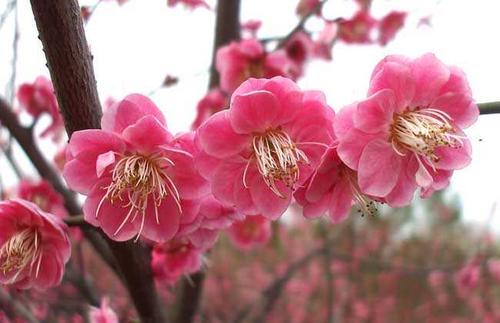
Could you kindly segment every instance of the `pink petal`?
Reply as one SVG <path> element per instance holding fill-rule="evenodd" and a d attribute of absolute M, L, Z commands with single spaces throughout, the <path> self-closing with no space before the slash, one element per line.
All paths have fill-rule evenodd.
<path fill-rule="evenodd" d="M 95 160 L 91 159 L 86 162 L 81 161 L 77 159 L 75 159 L 66 163 L 64 169 L 63 176 L 68 186 L 73 190 L 82 194 L 88 194 L 97 181 L 96 164 Z"/>
<path fill-rule="evenodd" d="M 229 206 L 235 206 L 234 195 L 235 185 L 241 189 L 244 189 L 244 185 L 243 182 L 235 181 L 233 180 L 241 178 L 241 174 L 242 174 L 246 165 L 244 163 L 234 162 L 229 162 L 229 161 L 220 164 L 216 170 L 213 178 L 211 184 L 212 191 L 216 199 L 220 201 L 223 204 Z"/>
<path fill-rule="evenodd" d="M 124 201 L 116 200 L 112 203 L 106 199 L 103 201 L 99 209 L 99 215 L 97 212 L 99 206 L 106 192 L 105 188 L 109 183 L 110 180 L 103 179 L 96 184 L 87 198 L 83 206 L 84 219 L 91 224 L 100 227 L 110 239 L 117 241 L 125 241 L 134 237 L 138 233 L 131 221 L 134 215 L 133 213 L 118 233 L 115 233 L 125 219 L 129 211 L 129 207 L 125 207 L 128 201 Z M 137 215 L 136 221 L 141 216 Z"/>
<path fill-rule="evenodd" d="M 359 185 L 364 194 L 383 197 L 390 193 L 395 186 L 401 170 L 401 156 L 397 155 L 389 143 L 379 139 L 380 140 L 375 140 L 367 144 L 363 151 L 359 161 L 358 176 Z"/>
<path fill-rule="evenodd" d="M 395 112 L 399 112 L 406 108 L 413 98 L 415 94 L 415 83 L 412 77 L 410 67 L 404 64 L 393 62 L 386 62 L 379 64 L 377 72 L 372 77 L 369 88 L 368 95 L 372 95 L 377 92 L 383 89 L 389 89 L 393 90 L 395 98 Z"/>
<path fill-rule="evenodd" d="M 459 93 L 448 93 L 440 96 L 432 102 L 430 106 L 437 109 L 441 110 L 448 114 L 452 119 L 454 124 L 462 128 L 466 128 L 474 123 L 477 119 L 479 115 L 479 109 L 470 96 Z"/>
<path fill-rule="evenodd" d="M 462 139 L 463 145 L 458 148 L 442 147 L 436 148 L 435 153 L 439 157 L 439 161 L 435 163 L 436 168 L 446 170 L 454 170 L 461 169 L 465 167 L 469 164 L 471 160 L 472 148 L 469 139 L 465 138 L 466 139 Z M 458 135 L 465 136 L 461 131 Z"/>
<path fill-rule="evenodd" d="M 350 129 L 354 127 L 354 115 L 356 112 L 358 103 L 354 103 L 343 108 L 336 114 L 333 125 L 334 125 L 334 129 L 336 137 L 340 139 L 344 137 L 348 133 Z"/>
<path fill-rule="evenodd" d="M 424 106 L 430 104 L 438 95 L 441 88 L 450 78 L 450 69 L 444 64 L 433 54 L 428 53 L 412 61 L 412 75 L 415 80 L 415 95 L 412 103 L 416 106 Z"/>
<path fill-rule="evenodd" d="M 266 91 L 255 91 L 235 96 L 233 96 L 229 112 L 232 127 L 236 133 L 245 134 L 249 134 L 257 132 L 264 132 L 273 125 L 274 119 L 278 116 L 280 104 L 273 93 Z"/>
<path fill-rule="evenodd" d="M 166 197 L 158 208 L 159 223 L 156 222 L 155 208 L 153 206 L 154 201 L 151 200 L 145 215 L 145 221 L 142 236 L 158 243 L 164 242 L 173 238 L 179 227 L 180 219 L 181 215 L 173 198 Z M 137 231 L 140 230 L 140 219 L 137 219 L 134 223 Z"/>
<path fill-rule="evenodd" d="M 390 89 L 384 89 L 377 92 L 367 99 L 358 103 L 356 112 L 354 115 L 354 124 L 357 128 L 362 130 L 367 133 L 375 133 L 383 131 L 388 132 L 395 108 L 395 101 L 394 92 Z"/>
<path fill-rule="evenodd" d="M 358 164 L 360 160 L 363 150 L 368 143 L 382 136 L 379 134 L 369 134 L 361 131 L 353 127 L 345 136 L 343 136 L 338 145 L 337 152 L 341 160 L 350 168 L 354 170 L 358 170 Z"/>
<path fill-rule="evenodd" d="M 451 74 L 447 82 L 440 90 L 440 95 L 446 94 L 450 92 L 456 93 L 460 93 L 466 96 L 473 96 L 465 74 L 462 70 L 454 66 L 450 66 L 449 69 Z"/>
<path fill-rule="evenodd" d="M 329 203 L 331 199 L 331 194 L 327 194 L 327 195 L 322 196 L 322 198 L 314 202 L 306 204 L 303 208 L 303 214 L 305 218 L 312 219 L 317 218 L 323 216 L 326 212 L 329 206 Z"/>
<path fill-rule="evenodd" d="M 101 126 L 103 130 L 120 133 L 129 126 L 132 125 L 145 116 L 150 115 L 157 119 L 161 125 L 167 126 L 164 116 L 154 103 L 148 97 L 138 94 L 131 94 L 126 97 L 105 110 L 101 122 Z"/>
<path fill-rule="evenodd" d="M 133 124 L 124 129 L 122 134 L 123 138 L 137 150 L 144 152 L 151 152 L 155 150 L 157 146 L 165 144 L 172 140 L 173 136 L 168 131 L 160 122 L 160 121 L 151 115 L 147 115 L 138 120 Z"/>
<path fill-rule="evenodd" d="M 288 122 L 294 118 L 299 111 L 300 113 L 303 103 L 303 93 L 295 82 L 287 78 L 277 76 L 269 80 L 262 86 L 262 90 L 268 91 L 274 94 L 274 95 L 280 104 L 280 107 L 275 122 L 280 124 Z"/>
<path fill-rule="evenodd" d="M 255 205 L 262 215 L 272 220 L 275 220 L 281 216 L 287 209 L 291 202 L 291 189 L 287 187 L 278 181 L 276 186 L 280 189 L 279 190 L 284 196 L 284 198 L 280 197 L 273 193 L 264 181 L 262 176 L 256 175 L 251 180 L 249 184 L 250 192 Z"/>
<path fill-rule="evenodd" d="M 229 112 L 226 110 L 217 113 L 210 117 L 197 131 L 197 139 L 203 150 L 214 157 L 223 158 L 237 154 L 245 149 L 249 149 L 250 145 L 250 140 L 249 136 L 237 134 L 232 128 L 229 117 Z"/>
<path fill-rule="evenodd" d="M 404 168 L 400 173 L 396 184 L 394 188 L 384 199 L 390 207 L 402 207 L 406 206 L 410 204 L 413 198 L 414 193 L 417 188 L 417 185 L 415 179 L 415 174 L 419 166 L 415 156 L 411 155 L 404 158 L 402 167 Z"/>
<path fill-rule="evenodd" d="M 71 137 L 67 148 L 71 155 L 75 157 L 81 153 L 85 153 L 92 152 L 95 156 L 110 151 L 116 151 L 120 152 L 124 150 L 125 145 L 121 138 L 112 133 L 96 129 L 88 129 L 74 132 Z"/>
<path fill-rule="evenodd" d="M 348 182 L 344 180 L 345 181 L 339 181 L 335 186 L 332 192 L 331 197 L 329 208 L 329 215 L 333 222 L 334 223 L 338 223 L 345 219 L 348 216 L 352 206 L 352 201 L 353 197 L 352 193 L 351 188 Z"/>
<path fill-rule="evenodd" d="M 97 177 L 101 177 L 108 166 L 114 164 L 115 160 L 115 153 L 111 151 L 106 153 L 98 155 L 98 157 L 96 163 L 96 171 Z"/>

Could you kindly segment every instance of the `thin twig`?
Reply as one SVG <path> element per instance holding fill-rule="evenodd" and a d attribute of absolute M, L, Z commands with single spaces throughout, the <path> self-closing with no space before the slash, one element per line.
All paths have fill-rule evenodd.
<path fill-rule="evenodd" d="M 19 11 L 18 7 L 17 0 L 14 0 L 14 34 L 12 48 L 13 54 L 11 64 L 11 74 L 8 85 L 8 92 L 7 96 L 10 104 L 13 105 L 15 94 L 15 88 L 17 69 L 18 54 L 19 32 L 19 22 L 18 15 L 19 17 L 18 11 Z"/>
<path fill-rule="evenodd" d="M 9 136 L 8 143 L 7 141 L 6 147 L 2 147 L 3 154 L 4 154 L 18 180 L 19 180 L 25 177 L 21 169 L 17 163 L 14 157 L 12 149 L 12 136 Z"/>
<path fill-rule="evenodd" d="M 0 15 L 0 29 L 2 28 L 5 22 L 10 14 L 14 8 L 16 3 L 16 0 L 12 0 L 14 1 L 10 1 L 7 5 L 4 12 Z"/>
<path fill-rule="evenodd" d="M 495 101 L 497 102 L 491 102 L 479 103 L 478 105 L 480 112 L 481 115 L 493 114 L 500 113 L 500 101 Z"/>

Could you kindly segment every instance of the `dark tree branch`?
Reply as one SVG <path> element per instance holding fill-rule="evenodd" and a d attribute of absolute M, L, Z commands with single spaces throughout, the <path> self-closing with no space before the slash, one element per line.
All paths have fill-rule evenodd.
<path fill-rule="evenodd" d="M 92 57 L 85 36 L 79 7 L 76 0 L 64 0 L 53 1 L 31 0 L 31 4 L 47 61 L 51 77 L 56 93 L 60 109 L 65 121 L 65 125 L 69 135 L 78 130 L 100 127 L 101 108 L 96 88 L 96 83 L 92 63 Z"/>
<path fill-rule="evenodd" d="M 92 128 L 100 128 L 101 110 L 92 63 L 92 57 L 85 36 L 79 6 L 76 0 L 31 0 L 32 7 L 36 22 L 47 60 L 49 69 L 69 137 L 75 131 Z M 144 322 L 165 322 L 154 283 L 150 263 L 150 251 L 140 243 L 119 243 L 106 239 L 118 263 L 128 289 L 140 318 Z"/>
<path fill-rule="evenodd" d="M 478 105 L 480 112 L 481 115 L 492 114 L 500 113 L 500 101 L 498 101 L 494 102 L 480 103 Z"/>
<path fill-rule="evenodd" d="M 210 70 L 209 89 L 219 85 L 220 77 L 216 69 L 216 54 L 218 49 L 234 40 L 240 39 L 240 23 L 239 19 L 240 7 L 240 0 L 218 0 L 217 6 L 215 32 L 211 66 Z M 174 321 L 177 323 L 189 323 L 193 321 L 197 312 L 202 292 L 205 273 L 202 271 L 192 275 L 188 278 L 183 278 L 180 283 L 180 287 L 176 302 L 176 311 L 174 315 Z"/>
<path fill-rule="evenodd" d="M 189 323 L 193 321 L 197 312 L 203 288 L 203 284 L 205 277 L 205 272 L 201 271 L 181 280 L 175 308 L 177 309 L 176 313 L 176 317 L 174 318 L 174 322 L 179 323 Z"/>
<path fill-rule="evenodd" d="M 209 89 L 219 85 L 219 74 L 216 69 L 216 54 L 218 49 L 234 40 L 240 40 L 240 23 L 239 19 L 240 7 L 240 0 L 218 0 L 217 7 L 215 32 L 211 66 L 210 71 Z"/>

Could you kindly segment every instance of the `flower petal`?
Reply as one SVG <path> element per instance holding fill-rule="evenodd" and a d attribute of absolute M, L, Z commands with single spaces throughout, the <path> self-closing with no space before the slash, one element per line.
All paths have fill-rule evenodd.
<path fill-rule="evenodd" d="M 363 193 L 374 196 L 383 197 L 390 193 L 395 186 L 401 170 L 401 156 L 397 155 L 389 143 L 382 140 L 374 140 L 366 145 L 359 160 L 358 177 L 359 185 Z"/>
<path fill-rule="evenodd" d="M 248 93 L 235 96 L 232 97 L 231 105 L 229 111 L 231 125 L 236 133 L 245 134 L 250 134 L 256 132 L 264 132 L 273 125 L 273 122 L 278 115 L 279 111 L 280 105 L 276 97 L 273 93 L 266 91 L 254 91 Z"/>
<path fill-rule="evenodd" d="M 129 126 L 132 125 L 145 116 L 151 115 L 158 120 L 161 125 L 166 126 L 166 122 L 164 116 L 155 104 L 147 97 L 140 94 L 132 94 L 127 96 L 122 100 L 112 105 L 112 106 L 105 110 L 101 122 L 101 126 L 103 130 L 106 130 L 111 132 L 120 133 Z"/>
<path fill-rule="evenodd" d="M 250 140 L 249 136 L 237 134 L 233 129 L 229 117 L 229 112 L 226 110 L 215 114 L 206 121 L 197 131 L 197 140 L 204 151 L 210 155 L 220 158 L 225 158 L 238 153 L 245 149 L 249 149 L 250 145 Z"/>

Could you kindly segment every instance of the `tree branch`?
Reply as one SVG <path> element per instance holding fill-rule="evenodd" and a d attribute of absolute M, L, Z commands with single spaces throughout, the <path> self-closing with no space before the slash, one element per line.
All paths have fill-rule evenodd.
<path fill-rule="evenodd" d="M 500 101 L 495 101 L 497 102 L 493 102 L 479 103 L 478 105 L 480 112 L 481 115 L 492 114 L 500 113 Z"/>
<path fill-rule="evenodd" d="M 92 128 L 100 128 L 101 110 L 92 63 L 92 57 L 85 36 L 79 6 L 76 0 L 31 0 L 32 9 L 43 46 L 49 69 L 69 137 L 75 131 Z M 141 244 L 132 242 L 120 243 L 106 239 L 118 263 L 135 306 L 142 322 L 165 322 L 154 283 L 150 263 L 150 250 Z"/>
<path fill-rule="evenodd" d="M 215 32 L 211 66 L 210 71 L 209 89 L 219 85 L 219 74 L 216 69 L 216 55 L 218 49 L 234 40 L 240 40 L 240 23 L 239 19 L 240 7 L 240 0 L 218 0 L 217 7 Z"/>

